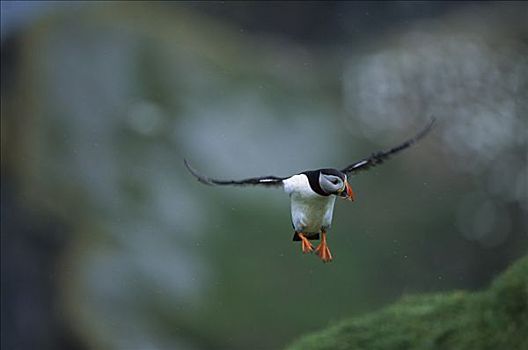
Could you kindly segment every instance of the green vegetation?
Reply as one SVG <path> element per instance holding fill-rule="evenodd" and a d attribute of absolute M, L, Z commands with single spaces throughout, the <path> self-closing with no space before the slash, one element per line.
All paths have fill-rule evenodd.
<path fill-rule="evenodd" d="M 304 337 L 288 348 L 289 350 L 302 349 L 440 349 L 528 349 L 528 273 L 528 256 L 520 260 L 494 282 L 488 290 L 473 293 L 460 291 L 427 295 L 409 296 L 397 303 L 378 312 L 346 320 L 326 329 Z"/>

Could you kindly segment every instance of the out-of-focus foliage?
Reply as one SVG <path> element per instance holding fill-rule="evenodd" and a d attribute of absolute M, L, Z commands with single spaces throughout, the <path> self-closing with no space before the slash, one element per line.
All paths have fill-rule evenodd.
<path fill-rule="evenodd" d="M 142 349 L 276 348 L 329 322 L 379 307 L 404 293 L 480 287 L 526 250 L 527 184 L 527 31 L 523 3 L 462 6 L 450 12 L 417 17 L 384 31 L 357 33 L 352 24 L 344 18 L 351 41 L 323 40 L 310 46 L 284 35 L 249 32 L 235 22 L 207 16 L 191 3 L 119 3 L 60 7 L 36 21 L 19 33 L 10 77 L 15 77 L 7 92 L 2 91 L 2 177 L 7 173 L 16 194 L 16 203 L 35 215 L 60 222 L 63 253 L 42 246 L 57 261 L 49 275 L 59 291 L 57 312 L 89 348 Z M 439 121 L 429 137 L 384 165 L 350 180 L 358 198 L 355 203 L 338 202 L 329 242 L 336 261 L 325 265 L 312 256 L 303 256 L 292 238 L 288 198 L 279 190 L 252 188 L 213 188 L 201 185 L 184 170 L 182 159 L 186 157 L 200 170 L 215 177 L 236 178 L 272 174 L 283 176 L 313 168 L 346 165 L 377 150 L 397 144 L 425 125 L 433 114 Z M 22 254 L 12 254 L 11 266 L 21 266 Z M 2 239 L 23 234 L 2 228 Z"/>
<path fill-rule="evenodd" d="M 287 349 L 321 349 L 335 350 L 358 349 L 487 349 L 528 349 L 528 338 L 524 335 L 528 334 L 528 256 L 519 261 L 496 280 L 490 288 L 483 292 L 470 293 L 461 291 L 419 296 L 407 296 L 401 301 L 378 312 L 344 321 L 327 329 L 302 338 Z"/>

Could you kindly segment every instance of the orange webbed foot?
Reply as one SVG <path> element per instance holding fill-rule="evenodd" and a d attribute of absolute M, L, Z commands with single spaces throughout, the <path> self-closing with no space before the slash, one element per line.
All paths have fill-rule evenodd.
<path fill-rule="evenodd" d="M 321 259 L 324 263 L 330 262 L 333 258 L 331 253 L 326 242 L 326 232 L 323 231 L 321 235 L 321 241 L 320 243 L 315 250 L 315 252 Z"/>
<path fill-rule="evenodd" d="M 306 253 L 310 253 L 313 252 L 314 248 L 312 244 L 309 241 L 304 235 L 303 233 L 298 233 L 298 237 L 301 239 L 302 247 L 302 252 L 306 254 Z"/>

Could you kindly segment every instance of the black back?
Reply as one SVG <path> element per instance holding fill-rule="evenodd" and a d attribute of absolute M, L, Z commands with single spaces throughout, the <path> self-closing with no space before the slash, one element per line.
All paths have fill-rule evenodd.
<path fill-rule="evenodd" d="M 345 174 L 337 169 L 329 168 L 320 169 L 301 172 L 307 176 L 311 189 L 318 194 L 322 196 L 327 196 L 331 195 L 327 193 L 321 188 L 319 181 L 319 177 L 321 173 L 329 175 L 333 175 L 338 177 L 345 181 Z"/>

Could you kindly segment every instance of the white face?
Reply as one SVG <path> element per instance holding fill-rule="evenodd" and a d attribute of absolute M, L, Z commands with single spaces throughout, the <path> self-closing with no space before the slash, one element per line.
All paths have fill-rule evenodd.
<path fill-rule="evenodd" d="M 344 182 L 340 177 L 333 175 L 325 174 L 321 173 L 319 177 L 319 183 L 321 187 L 326 193 L 331 194 L 337 194 L 343 191 L 345 187 L 345 183 Z"/>

